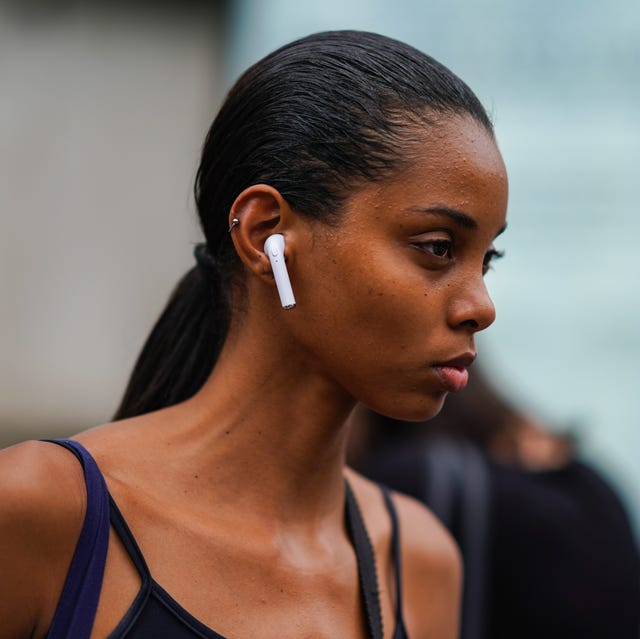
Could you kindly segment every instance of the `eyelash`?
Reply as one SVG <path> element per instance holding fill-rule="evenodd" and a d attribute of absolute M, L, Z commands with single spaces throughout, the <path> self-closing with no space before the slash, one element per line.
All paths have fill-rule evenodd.
<path fill-rule="evenodd" d="M 506 252 L 494 249 L 490 249 L 485 255 L 483 263 L 483 274 L 485 274 L 492 269 L 492 265 L 494 261 L 503 258 Z"/>
<path fill-rule="evenodd" d="M 453 259 L 452 250 L 453 252 L 453 241 L 444 239 L 442 240 L 435 240 L 427 242 L 415 244 L 416 248 L 439 259 L 445 259 L 449 260 Z M 492 267 L 492 263 L 496 260 L 504 257 L 504 251 L 500 251 L 495 249 L 491 249 L 484 255 L 483 266 L 483 275 L 487 273 Z M 439 254 L 439 250 L 444 250 L 444 254 Z M 434 248 L 437 250 L 429 250 Z"/>

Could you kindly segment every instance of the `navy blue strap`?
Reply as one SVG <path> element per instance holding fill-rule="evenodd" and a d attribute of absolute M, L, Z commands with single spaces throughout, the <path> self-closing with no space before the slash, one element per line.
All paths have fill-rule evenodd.
<path fill-rule="evenodd" d="M 109 494 L 111 525 L 119 539 L 123 545 L 139 574 L 142 580 L 143 588 L 147 588 L 151 578 L 149 570 L 143 555 L 130 529 L 113 498 Z"/>
<path fill-rule="evenodd" d="M 95 461 L 82 445 L 72 440 L 46 440 L 67 448 L 76 456 L 82 465 L 85 478 L 87 500 L 85 518 L 65 583 L 47 639 L 89 639 L 93 626 L 102 584 L 108 546 L 110 524 L 109 519 L 109 495 L 104 479 Z"/>

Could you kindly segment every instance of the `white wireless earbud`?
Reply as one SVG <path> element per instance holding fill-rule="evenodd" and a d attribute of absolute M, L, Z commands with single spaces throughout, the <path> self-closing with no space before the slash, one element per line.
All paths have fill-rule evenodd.
<path fill-rule="evenodd" d="M 285 309 L 289 309 L 294 308 L 296 304 L 289 277 L 285 261 L 284 251 L 285 245 L 285 240 L 283 234 L 273 234 L 268 237 L 264 246 L 264 251 L 268 255 L 282 306 Z"/>

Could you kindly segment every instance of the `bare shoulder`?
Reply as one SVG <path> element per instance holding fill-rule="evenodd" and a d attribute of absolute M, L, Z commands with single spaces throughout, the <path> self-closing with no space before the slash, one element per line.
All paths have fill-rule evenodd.
<path fill-rule="evenodd" d="M 453 639 L 458 636 L 458 624 L 462 578 L 462 564 L 459 550 L 451 535 L 424 504 L 404 494 L 392 492 L 392 500 L 398 516 L 402 567 L 403 607 L 405 622 L 409 636 L 413 639 Z M 380 490 L 378 486 L 350 470 L 348 478 L 360 498 L 370 507 Z M 383 516 L 388 518 L 385 507 Z"/>
<path fill-rule="evenodd" d="M 423 503 L 407 495 L 391 490 L 392 500 L 398 516 L 403 556 L 416 562 L 432 564 L 442 569 L 458 569 L 460 562 L 460 557 L 458 547 L 449 532 Z M 349 468 L 345 473 L 359 500 L 367 510 L 374 510 L 374 519 L 381 517 L 386 521 L 389 517 L 379 485 Z"/>
<path fill-rule="evenodd" d="M 71 453 L 58 446 L 48 443 L 30 441 L 0 451 L 0 570 L 4 576 L 0 583 L 0 625 L 3 629 L 3 637 L 39 636 L 41 624 L 51 622 L 46 617 L 54 610 L 83 521 L 86 500 L 82 469 Z"/>
<path fill-rule="evenodd" d="M 443 571 L 457 570 L 460 565 L 460 555 L 458 547 L 450 533 L 424 504 L 413 498 L 401 493 L 393 492 L 393 500 L 397 510 L 400 526 L 403 555 L 409 558 L 414 562 L 424 562 Z"/>

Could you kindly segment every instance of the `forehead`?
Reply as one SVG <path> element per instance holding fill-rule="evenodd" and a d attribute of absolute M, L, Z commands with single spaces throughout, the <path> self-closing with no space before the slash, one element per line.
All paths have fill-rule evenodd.
<path fill-rule="evenodd" d="M 458 174 L 461 180 L 465 177 L 472 179 L 477 173 L 481 177 L 506 180 L 506 169 L 494 137 L 485 127 L 469 116 L 452 116 L 437 123 L 429 129 L 422 131 L 422 139 L 418 134 L 418 143 L 422 150 L 422 157 L 418 156 L 418 163 L 423 162 L 428 165 L 429 171 L 436 176 L 440 167 L 444 173 L 437 176 L 441 178 Z"/>
<path fill-rule="evenodd" d="M 507 183 L 507 175 L 503 160 L 493 136 L 485 127 L 469 116 L 455 115 L 440 118 L 435 124 L 413 131 L 408 142 L 408 157 L 407 168 L 399 180 L 405 182 L 405 188 L 426 189 L 423 193 L 433 197 L 441 191 L 446 192 L 447 197 L 458 197 L 461 205 L 472 195 L 479 196 L 479 191 L 490 190 L 495 196 L 506 195 Z"/>
<path fill-rule="evenodd" d="M 414 209 L 440 206 L 462 211 L 482 222 L 496 227 L 495 233 L 503 227 L 506 212 L 508 187 L 506 170 L 502 158 L 492 134 L 470 116 L 452 115 L 442 117 L 433 124 L 413 128 L 407 131 L 405 160 L 402 169 L 388 180 L 375 184 L 369 184 L 351 198 L 349 210 L 357 215 L 356 209 L 362 210 L 361 204 L 365 204 L 371 212 L 386 218 L 390 213 Z"/>

